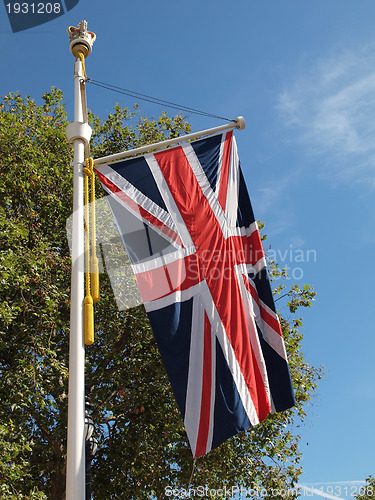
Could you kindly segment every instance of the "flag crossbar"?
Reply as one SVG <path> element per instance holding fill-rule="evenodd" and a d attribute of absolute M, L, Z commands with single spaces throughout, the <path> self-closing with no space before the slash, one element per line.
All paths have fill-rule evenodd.
<path fill-rule="evenodd" d="M 110 162 L 121 160 L 130 156 L 146 153 L 153 150 L 186 141 L 196 139 L 200 137 L 217 133 L 234 128 L 241 130 L 245 128 L 245 121 L 243 117 L 239 116 L 230 123 L 198 132 L 191 133 L 186 135 L 177 137 L 156 143 L 151 144 L 107 156 L 94 159 L 94 166 L 98 166 Z"/>

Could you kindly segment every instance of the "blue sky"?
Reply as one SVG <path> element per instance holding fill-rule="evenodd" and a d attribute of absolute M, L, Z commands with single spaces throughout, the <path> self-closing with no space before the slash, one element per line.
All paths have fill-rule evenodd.
<path fill-rule="evenodd" d="M 222 0 L 160 1 L 141 0 L 137 2 L 80 0 L 79 4 L 66 15 L 39 27 L 12 34 L 4 6 L 0 20 L 0 94 L 18 90 L 37 99 L 53 85 L 63 90 L 71 118 L 73 98 L 73 60 L 65 29 L 85 18 L 97 36 L 92 55 L 87 59 L 87 72 L 92 78 L 230 118 L 243 115 L 248 126 L 236 134 L 242 166 L 257 218 L 265 221 L 269 244 L 282 265 L 287 265 L 299 284 L 307 283 L 314 286 L 318 296 L 312 308 L 301 313 L 304 319 L 304 351 L 310 364 L 324 366 L 326 373 L 314 398 L 306 424 L 301 430 L 304 473 L 300 481 L 326 492 L 329 485 L 346 487 L 350 493 L 370 474 L 375 474 L 373 451 L 375 444 L 372 419 L 375 409 L 374 327 L 372 321 L 375 242 L 375 3 L 371 0 L 239 0 L 227 3 Z M 97 114 L 105 116 L 116 102 L 130 106 L 136 101 L 88 85 L 88 105 Z M 220 121 L 190 115 L 193 131 L 219 125 Z M 158 116 L 163 108 L 139 101 L 145 116 Z"/>

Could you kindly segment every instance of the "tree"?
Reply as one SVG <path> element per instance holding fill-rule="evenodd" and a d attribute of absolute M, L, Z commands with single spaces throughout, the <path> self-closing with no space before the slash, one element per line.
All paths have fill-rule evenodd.
<path fill-rule="evenodd" d="M 371 475 L 366 479 L 366 484 L 363 486 L 359 488 L 359 493 L 355 495 L 354 495 L 357 500 L 375 500 L 375 477 Z"/>
<path fill-rule="evenodd" d="M 43 105 L 37 105 L 32 98 L 12 93 L 5 97 L 0 107 L 0 298 L 0 498 L 22 499 L 47 498 L 58 500 L 64 498 L 66 441 L 70 278 L 70 256 L 65 226 L 72 207 L 72 152 L 65 138 L 66 115 L 62 93 L 55 88 L 43 95 Z M 193 463 L 182 421 L 142 305 L 124 312 L 117 309 L 108 277 L 103 273 L 101 277 L 101 301 L 95 306 L 96 326 L 96 342 L 87 349 L 86 373 L 99 447 L 93 463 L 93 492 L 96 499 L 122 498 L 129 499 L 164 498 L 168 487 L 188 488 L 206 484 L 210 489 L 234 486 L 265 489 L 275 499 L 275 489 L 294 487 L 301 472 L 298 427 L 305 417 L 306 407 L 321 375 L 321 369 L 308 366 L 301 349 L 301 319 L 281 318 L 297 401 L 297 407 L 271 417 L 249 432 L 240 434 L 196 462 L 193 476 Z M 181 116 L 169 117 L 164 112 L 157 120 L 141 117 L 137 106 L 133 111 L 116 105 L 113 113 L 103 120 L 90 113 L 93 134 L 91 150 L 94 158 L 188 132 L 189 126 Z M 283 290 L 289 298 L 290 315 L 300 307 L 308 307 L 315 294 L 309 287 Z M 272 262 L 273 278 L 286 275 Z M 283 285 L 275 289 L 280 296 Z"/>

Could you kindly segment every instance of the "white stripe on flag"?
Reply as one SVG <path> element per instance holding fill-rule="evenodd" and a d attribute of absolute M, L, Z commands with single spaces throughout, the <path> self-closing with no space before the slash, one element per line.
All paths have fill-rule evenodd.
<path fill-rule="evenodd" d="M 202 283 L 199 283 L 186 290 L 179 290 L 165 297 L 152 301 L 144 303 L 146 311 L 149 312 L 161 309 L 168 306 L 178 302 L 183 302 L 190 299 L 195 296 L 200 294 Z"/>
<path fill-rule="evenodd" d="M 193 454 L 195 456 L 201 411 L 201 406 L 203 379 L 203 375 L 204 331 L 204 309 L 202 301 L 200 297 L 195 297 L 193 302 L 192 321 L 188 379 L 185 410 L 184 423 L 185 427 Z"/>
<path fill-rule="evenodd" d="M 232 145 L 231 150 L 227 192 L 226 201 L 226 205 L 225 210 L 228 221 L 228 225 L 231 227 L 235 227 L 237 222 L 238 202 L 239 178 L 239 160 L 235 138 L 233 135 L 232 140 Z"/>
<path fill-rule="evenodd" d="M 210 410 L 209 429 L 207 441 L 206 453 L 211 450 L 214 430 L 214 414 L 215 406 L 216 384 L 216 336 L 211 324 L 211 361 L 212 359 L 211 368 L 211 387 Z"/>
<path fill-rule="evenodd" d="M 159 220 L 174 232 L 178 232 L 169 213 L 164 210 L 136 188 L 128 181 L 118 173 L 112 169 L 110 165 L 101 165 L 97 170 L 108 179 L 122 192 L 130 198 L 137 204 Z M 128 205 L 121 200 L 117 194 L 110 191 L 109 192 L 112 196 L 128 210 L 129 210 L 140 219 L 144 222 L 144 218 L 139 211 L 132 210 Z M 150 224 L 154 229 L 158 230 L 157 226 Z"/>
<path fill-rule="evenodd" d="M 161 195 L 174 223 L 175 230 L 180 237 L 185 247 L 194 247 L 190 234 L 178 209 L 173 197 L 165 180 L 155 156 L 153 154 L 149 154 L 144 157 L 147 163 L 158 187 Z"/>
<path fill-rule="evenodd" d="M 199 185 L 202 190 L 203 195 L 207 198 L 209 205 L 216 217 L 225 238 L 228 238 L 228 226 L 224 212 L 220 205 L 216 194 L 213 190 L 191 144 L 186 142 L 182 147 L 190 166 Z"/>
<path fill-rule="evenodd" d="M 217 171 L 216 180 L 215 193 L 217 198 L 218 198 L 220 189 L 220 182 L 222 173 L 223 161 L 224 146 L 225 142 L 225 138 L 226 134 L 225 133 L 221 135 L 221 140 L 219 152 L 218 167 Z"/>
<path fill-rule="evenodd" d="M 244 305 L 248 330 L 250 341 L 262 379 L 269 402 L 271 402 L 271 395 L 266 365 L 259 339 L 255 321 L 256 314 L 254 310 L 254 302 L 244 283 L 243 276 L 247 278 L 246 271 L 246 265 L 235 266 L 236 275 Z"/>
<path fill-rule="evenodd" d="M 247 290 L 245 291 L 249 301 L 251 301 L 253 306 L 255 317 L 256 322 L 261 332 L 264 339 L 283 359 L 287 360 L 287 356 L 286 352 L 283 338 L 280 333 L 274 330 L 261 316 L 261 312 L 256 301 L 252 297 L 250 292 Z M 258 298 L 260 307 L 262 308 L 275 319 L 279 322 L 277 315 L 262 301 Z M 248 278 L 248 282 L 250 286 L 254 289 L 256 294 L 256 288 L 252 279 Z"/>

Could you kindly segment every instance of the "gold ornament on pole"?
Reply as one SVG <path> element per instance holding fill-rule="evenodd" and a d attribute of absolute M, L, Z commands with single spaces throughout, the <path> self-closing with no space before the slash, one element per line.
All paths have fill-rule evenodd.
<path fill-rule="evenodd" d="M 86 59 L 90 54 L 92 50 L 92 46 L 96 38 L 96 36 L 93 32 L 87 31 L 87 22 L 84 20 L 79 23 L 78 27 L 68 26 L 67 30 L 70 41 L 70 49 L 75 58 L 76 58 L 81 51 Z"/>

